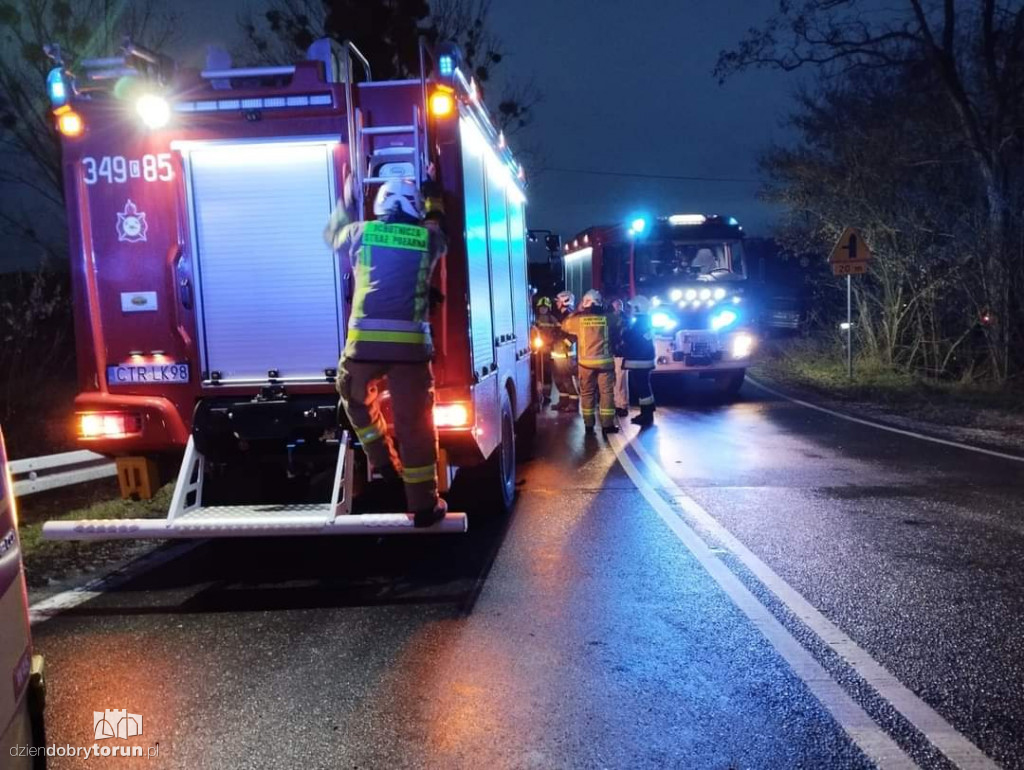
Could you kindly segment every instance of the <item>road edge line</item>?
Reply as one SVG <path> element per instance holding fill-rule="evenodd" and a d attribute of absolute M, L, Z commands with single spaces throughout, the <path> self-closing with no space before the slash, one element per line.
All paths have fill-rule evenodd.
<path fill-rule="evenodd" d="M 652 472 L 661 486 L 674 497 L 681 507 L 727 549 L 805 625 L 826 645 L 838 655 L 873 689 L 944 755 L 960 768 L 998 769 L 998 765 L 926 703 L 826 617 L 679 486 L 641 444 L 639 434 L 627 444 L 634 449 L 644 466 Z M 675 517 L 680 516 L 659 496 L 658 498 Z"/>
<path fill-rule="evenodd" d="M 843 420 L 916 439 L 1008 460 L 1024 464 L 1024 456 L 994 450 L 899 428 L 882 423 L 857 417 L 788 395 L 769 386 L 748 375 L 746 379 L 750 384 L 775 396 L 803 407 L 824 413 Z"/>
<path fill-rule="evenodd" d="M 91 580 L 80 586 L 63 591 L 29 606 L 30 625 L 35 626 L 47 621 L 68 610 L 73 609 L 133 579 L 182 556 L 199 546 L 203 541 L 188 541 L 152 551 L 106 574 Z"/>
<path fill-rule="evenodd" d="M 843 689 L 785 627 L 771 613 L 724 563 L 712 553 L 708 545 L 670 506 L 643 475 L 626 452 L 625 439 L 613 433 L 608 439 L 619 462 L 636 487 L 666 525 L 676 536 L 732 602 L 751 622 L 755 628 L 788 664 L 794 673 L 832 716 L 857 747 L 881 769 L 918 768 L 917 764 Z"/>

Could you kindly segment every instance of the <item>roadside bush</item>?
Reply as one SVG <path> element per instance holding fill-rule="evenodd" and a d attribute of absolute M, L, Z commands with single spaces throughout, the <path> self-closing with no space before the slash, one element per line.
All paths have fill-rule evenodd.
<path fill-rule="evenodd" d="M 71 305 L 68 274 L 43 267 L 34 272 L 5 274 L 0 281 L 0 419 L 11 456 L 28 456 L 56 451 L 66 447 L 70 441 L 68 425 L 76 384 Z"/>

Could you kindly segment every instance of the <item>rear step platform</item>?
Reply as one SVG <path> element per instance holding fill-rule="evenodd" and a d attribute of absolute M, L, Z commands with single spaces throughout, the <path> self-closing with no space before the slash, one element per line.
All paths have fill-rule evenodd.
<path fill-rule="evenodd" d="M 167 519 L 131 519 L 51 521 L 44 523 L 42 531 L 45 540 L 173 539 L 283 536 L 420 534 L 463 533 L 467 531 L 467 516 L 463 513 L 448 513 L 444 519 L 431 527 L 415 528 L 411 514 L 404 513 L 352 514 L 353 454 L 346 431 L 339 442 L 339 454 L 335 474 L 331 503 L 202 506 L 205 460 L 189 438 Z"/>

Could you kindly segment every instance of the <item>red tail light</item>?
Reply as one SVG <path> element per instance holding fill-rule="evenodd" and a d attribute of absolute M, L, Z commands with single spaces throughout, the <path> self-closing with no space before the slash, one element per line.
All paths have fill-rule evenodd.
<path fill-rule="evenodd" d="M 141 415 L 131 413 L 109 412 L 86 412 L 77 414 L 77 425 L 79 437 L 84 439 L 121 438 L 141 434 L 142 430 L 142 422 Z"/>
<path fill-rule="evenodd" d="M 460 402 L 440 404 L 434 405 L 434 418 L 435 426 L 439 428 L 456 428 L 469 427 L 472 423 L 472 418 L 471 411 L 468 404 Z"/>

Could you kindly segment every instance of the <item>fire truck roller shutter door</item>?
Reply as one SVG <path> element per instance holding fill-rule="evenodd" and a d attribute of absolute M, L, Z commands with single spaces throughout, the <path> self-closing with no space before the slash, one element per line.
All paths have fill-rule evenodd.
<path fill-rule="evenodd" d="M 473 362 L 473 368 L 478 377 L 490 372 L 495 357 L 488 259 L 487 222 L 485 199 L 485 162 L 478 143 L 464 140 L 461 147 L 462 153 L 465 211 L 466 255 L 468 266 L 469 298 Z M 466 121 L 460 121 L 461 131 L 476 130 L 467 126 Z"/>
<path fill-rule="evenodd" d="M 191 204 L 189 208 L 198 266 L 200 331 L 204 370 L 221 372 L 221 382 L 265 380 L 269 370 L 277 370 L 281 379 L 323 381 L 324 371 L 334 367 L 341 347 L 342 333 L 338 265 L 333 253 L 319 236 L 335 199 L 330 143 L 259 142 L 233 145 L 209 144 L 186 150 Z"/>

